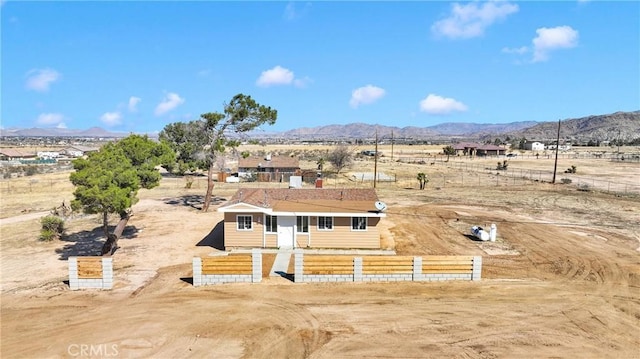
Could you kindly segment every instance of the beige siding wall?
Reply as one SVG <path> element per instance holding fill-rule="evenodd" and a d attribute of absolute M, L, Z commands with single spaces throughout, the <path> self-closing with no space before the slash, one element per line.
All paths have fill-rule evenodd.
<path fill-rule="evenodd" d="M 295 247 L 297 247 L 306 248 L 308 245 L 310 236 L 308 236 L 310 235 L 305 233 L 305 234 L 296 233 L 295 240 Z"/>
<path fill-rule="evenodd" d="M 225 213 L 224 220 L 224 241 L 225 247 L 262 247 L 263 243 L 263 233 L 264 229 L 262 224 L 263 220 L 263 213 L 243 213 L 239 215 L 253 215 L 252 231 L 243 230 L 239 231 L 237 228 L 237 216 L 240 214 L 234 213 Z M 260 223 L 256 222 L 260 218 Z"/>
<path fill-rule="evenodd" d="M 380 234 L 377 226 L 380 220 L 379 218 L 368 218 L 367 227 L 366 231 L 351 231 L 351 217 L 334 217 L 334 226 L 333 230 L 327 231 L 323 230 L 319 231 L 317 227 L 317 216 L 311 216 L 309 226 L 309 234 L 296 234 L 295 243 L 296 247 L 307 247 L 310 240 L 310 248 L 380 248 Z M 237 213 L 225 213 L 224 222 L 225 247 L 262 247 L 264 231 L 262 213 L 243 213 L 242 215 L 253 215 L 253 229 L 250 231 L 237 231 Z M 265 234 L 265 243 L 267 248 L 272 248 L 277 247 L 277 234 Z M 260 223 L 257 222 L 259 217 Z"/>
<path fill-rule="evenodd" d="M 351 231 L 351 217 L 342 218 L 334 217 L 334 226 L 333 230 L 327 231 L 323 230 L 319 231 L 317 228 L 317 217 L 310 217 L 310 236 L 311 248 L 380 248 L 380 235 L 377 226 L 379 222 L 380 218 L 368 218 L 367 231 Z M 307 236 L 298 236 L 298 242 L 303 242 L 306 247 Z"/>
<path fill-rule="evenodd" d="M 277 247 L 277 234 L 266 234 L 265 242 L 267 248 L 273 248 Z"/>

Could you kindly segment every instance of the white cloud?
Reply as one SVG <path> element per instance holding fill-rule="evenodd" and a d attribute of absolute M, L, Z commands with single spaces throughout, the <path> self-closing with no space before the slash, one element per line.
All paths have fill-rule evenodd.
<path fill-rule="evenodd" d="M 502 52 L 512 54 L 516 54 L 521 55 L 527 53 L 529 50 L 529 48 L 525 46 L 521 46 L 523 47 L 515 48 L 510 48 L 506 47 L 502 49 Z"/>
<path fill-rule="evenodd" d="M 448 17 L 438 21 L 432 25 L 431 30 L 436 34 L 451 38 L 470 38 L 483 35 L 486 28 L 496 22 L 504 19 L 509 15 L 518 11 L 519 9 L 518 5 L 509 3 L 505 1 L 490 1 L 482 3 L 474 2 L 463 5 L 457 3 L 453 4 L 451 12 Z"/>
<path fill-rule="evenodd" d="M 174 109 L 185 102 L 184 98 L 182 98 L 176 93 L 168 93 L 165 97 L 163 101 L 158 104 L 155 110 L 155 115 L 158 116 L 162 115 Z"/>
<path fill-rule="evenodd" d="M 283 19 L 290 21 L 295 20 L 306 15 L 310 11 L 312 4 L 308 2 L 301 8 L 303 9 L 296 8 L 296 2 L 289 2 L 286 6 L 283 15 Z"/>
<path fill-rule="evenodd" d="M 200 77 L 205 77 L 209 76 L 212 72 L 210 69 L 205 69 L 198 71 L 197 75 Z"/>
<path fill-rule="evenodd" d="M 122 117 L 121 113 L 116 111 L 117 112 L 107 112 L 102 115 L 100 119 L 105 125 L 109 126 L 113 126 L 117 125 L 121 123 Z"/>
<path fill-rule="evenodd" d="M 137 104 L 141 102 L 141 98 L 133 96 L 131 96 L 128 102 L 128 110 L 131 112 L 136 112 L 137 110 Z"/>
<path fill-rule="evenodd" d="M 27 72 L 27 77 L 26 86 L 28 89 L 40 92 L 44 92 L 48 91 L 51 84 L 61 78 L 61 74 L 54 70 L 46 68 L 47 69 L 33 69 Z"/>
<path fill-rule="evenodd" d="M 384 89 L 371 85 L 367 85 L 356 89 L 352 91 L 352 95 L 349 103 L 352 108 L 356 108 L 362 104 L 370 104 L 378 100 L 384 96 L 386 92 Z"/>
<path fill-rule="evenodd" d="M 468 110 L 466 105 L 452 98 L 448 98 L 442 97 L 438 95 L 433 94 L 429 94 L 426 98 L 420 101 L 420 111 L 435 115 L 444 115 L 449 114 L 453 112 L 463 112 Z"/>
<path fill-rule="evenodd" d="M 263 87 L 267 87 L 277 85 L 287 85 L 291 84 L 294 80 L 294 73 L 288 69 L 282 67 L 278 65 L 271 69 L 262 72 L 260 76 L 256 82 L 256 85 Z"/>
<path fill-rule="evenodd" d="M 532 40 L 533 44 L 533 62 L 538 62 L 547 61 L 549 58 L 549 54 L 552 50 L 570 48 L 577 46 L 579 36 L 578 32 L 569 26 L 559 26 L 552 28 L 540 28 L 536 30 L 537 36 Z"/>
<path fill-rule="evenodd" d="M 301 79 L 294 79 L 293 83 L 294 85 L 295 86 L 299 88 L 306 88 L 309 84 L 313 83 L 313 80 L 312 79 L 308 77 L 305 77 Z"/>
<path fill-rule="evenodd" d="M 59 123 L 58 124 L 56 127 L 60 129 L 66 129 L 67 127 L 65 123 L 63 122 Z"/>
<path fill-rule="evenodd" d="M 43 113 L 38 116 L 36 123 L 40 125 L 44 125 L 48 126 L 53 125 L 60 125 L 64 120 L 64 115 L 63 115 L 59 113 Z"/>

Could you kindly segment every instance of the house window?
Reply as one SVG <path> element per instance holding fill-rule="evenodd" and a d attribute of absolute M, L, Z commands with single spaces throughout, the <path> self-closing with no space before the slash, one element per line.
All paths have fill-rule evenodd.
<path fill-rule="evenodd" d="M 252 230 L 252 216 L 250 215 L 238 215 L 237 218 L 237 230 Z"/>
<path fill-rule="evenodd" d="M 299 233 L 309 233 L 309 217 L 307 216 L 297 216 L 297 230 L 295 230 Z"/>
<path fill-rule="evenodd" d="M 273 216 L 267 215 L 266 216 L 265 222 L 266 232 L 270 233 L 274 233 L 277 232 L 277 216 Z"/>
<path fill-rule="evenodd" d="M 363 231 L 367 229 L 367 218 L 365 217 L 352 217 L 352 230 L 357 231 Z"/>
<path fill-rule="evenodd" d="M 333 228 L 333 217 L 318 217 L 318 230 L 332 230 Z"/>

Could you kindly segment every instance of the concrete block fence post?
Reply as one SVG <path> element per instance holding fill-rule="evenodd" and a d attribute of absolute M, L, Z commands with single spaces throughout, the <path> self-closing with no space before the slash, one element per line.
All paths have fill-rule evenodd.
<path fill-rule="evenodd" d="M 199 257 L 194 257 L 192 262 L 193 264 L 193 285 L 197 287 L 202 285 L 202 259 Z"/>
<path fill-rule="evenodd" d="M 255 249 L 252 249 L 252 283 L 256 283 L 261 282 L 262 278 L 262 256 L 261 249 L 257 248 L 253 248 Z"/>
<path fill-rule="evenodd" d="M 353 273 L 353 281 L 356 282 L 362 282 L 363 280 L 363 261 L 362 257 L 354 257 L 353 260 L 353 266 L 354 264 Z"/>
<path fill-rule="evenodd" d="M 112 289 L 113 287 L 113 262 L 112 258 L 108 257 L 104 257 L 106 258 L 102 258 L 102 288 L 105 289 Z"/>
<path fill-rule="evenodd" d="M 422 257 L 418 256 L 414 256 L 413 261 L 413 276 L 412 280 L 415 281 L 419 281 L 423 280 L 422 270 L 423 260 L 422 262 Z"/>
<path fill-rule="evenodd" d="M 473 260 L 472 281 L 477 281 L 481 280 L 482 259 L 482 257 L 480 256 L 475 256 L 474 255 Z"/>
<path fill-rule="evenodd" d="M 304 257 L 303 250 L 301 249 L 295 249 L 294 252 L 294 282 L 303 282 L 304 280 L 303 273 L 304 261 Z"/>
<path fill-rule="evenodd" d="M 78 290 L 79 288 L 78 271 L 77 261 L 77 257 L 69 257 L 68 259 L 69 277 L 69 285 L 71 290 Z"/>

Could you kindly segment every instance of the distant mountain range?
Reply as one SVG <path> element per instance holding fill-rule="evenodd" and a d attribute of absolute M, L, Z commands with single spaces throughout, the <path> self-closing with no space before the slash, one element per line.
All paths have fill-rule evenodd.
<path fill-rule="evenodd" d="M 76 137 L 99 138 L 117 138 L 129 136 L 129 133 L 119 132 L 111 132 L 99 127 L 93 127 L 85 130 L 61 128 L 34 128 L 24 129 L 16 128 L 0 129 L 0 136 L 25 137 Z"/>
<path fill-rule="evenodd" d="M 343 139 L 373 139 L 377 132 L 379 139 L 390 138 L 423 139 L 446 139 L 459 138 L 481 140 L 486 140 L 497 137 L 526 138 L 530 140 L 544 140 L 555 139 L 557 135 L 557 121 L 547 122 L 524 121 L 502 124 L 445 123 L 427 127 L 400 127 L 355 123 L 343 125 L 330 125 L 307 128 L 300 128 L 282 132 L 260 132 L 248 133 L 249 137 L 258 138 L 280 138 L 302 140 Z M 566 139 L 598 140 L 629 139 L 640 138 L 640 111 L 633 111 L 591 116 L 561 121 L 561 138 Z M 86 130 L 60 129 L 61 128 L 0 129 L 0 136 L 19 137 L 61 137 L 112 138 L 127 137 L 129 133 L 108 131 L 98 127 L 94 127 Z"/>
<path fill-rule="evenodd" d="M 435 138 L 445 136 L 477 137 L 481 134 L 497 134 L 526 129 L 536 125 L 538 123 L 533 121 L 526 122 L 518 122 L 503 124 L 448 123 L 445 123 L 427 127 L 416 127 L 414 126 L 402 127 L 375 125 L 361 123 L 357 123 L 342 125 L 331 125 L 308 128 L 301 128 L 287 131 L 277 135 L 286 138 L 315 139 L 340 138 L 371 138 L 375 137 L 377 131 L 379 138 L 409 138 L 417 139 L 424 138 Z"/>

